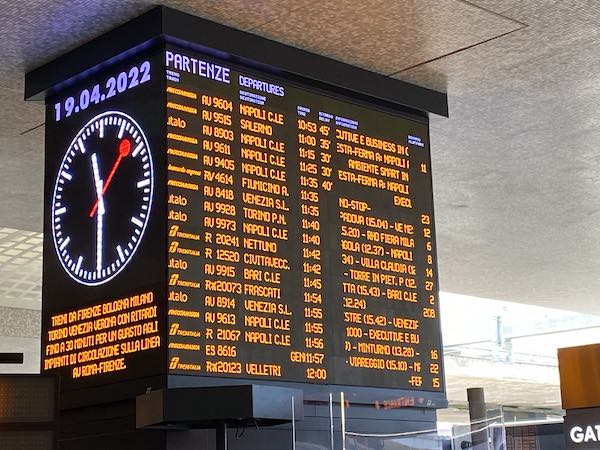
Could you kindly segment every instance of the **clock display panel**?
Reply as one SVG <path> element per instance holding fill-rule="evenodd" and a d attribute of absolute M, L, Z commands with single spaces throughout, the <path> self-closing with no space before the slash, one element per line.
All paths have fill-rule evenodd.
<path fill-rule="evenodd" d="M 76 281 L 85 285 L 99 285 L 115 277 L 132 258 L 143 236 L 150 212 L 152 202 L 154 178 L 151 150 L 144 132 L 133 118 L 123 112 L 108 111 L 95 116 L 82 127 L 66 150 L 55 181 L 52 208 L 52 232 L 57 255 L 65 271 Z"/>
<path fill-rule="evenodd" d="M 161 384 L 158 377 L 165 372 L 164 317 L 166 283 L 165 276 L 165 225 L 164 188 L 159 180 L 164 179 L 164 116 L 160 113 L 164 105 L 164 82 L 161 77 L 162 55 L 155 46 L 126 56 L 96 71 L 84 72 L 52 93 L 46 103 L 44 249 L 42 299 L 42 371 L 61 376 L 61 392 L 73 392 L 79 398 L 82 389 L 122 381 L 159 388 Z M 95 401 L 86 394 L 86 401 Z"/>

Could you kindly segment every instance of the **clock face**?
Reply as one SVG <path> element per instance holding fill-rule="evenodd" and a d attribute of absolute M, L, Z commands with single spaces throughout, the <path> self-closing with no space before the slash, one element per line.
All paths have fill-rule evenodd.
<path fill-rule="evenodd" d="M 98 115 L 89 121 L 77 134 L 67 149 L 58 172 L 54 188 L 52 208 L 52 225 L 54 244 L 59 259 L 66 272 L 76 281 L 82 284 L 92 286 L 103 284 L 113 278 L 131 261 L 144 234 L 152 203 L 154 176 L 150 149 L 143 131 L 133 118 L 121 112 L 109 111 Z"/>

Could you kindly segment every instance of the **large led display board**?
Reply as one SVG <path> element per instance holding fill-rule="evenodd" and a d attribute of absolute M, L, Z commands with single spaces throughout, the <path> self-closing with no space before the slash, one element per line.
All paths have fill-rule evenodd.
<path fill-rule="evenodd" d="M 228 378 L 270 383 L 277 382 L 378 388 L 444 392 L 428 121 L 427 116 L 340 92 L 321 83 L 311 83 L 164 41 L 75 81 L 47 98 L 42 370 L 62 374 L 64 390 L 151 377 L 186 376 L 202 381 Z"/>
<path fill-rule="evenodd" d="M 410 389 L 442 390 L 428 125 L 346 100 L 170 46 L 164 55 L 167 68 L 167 155 L 169 302 L 169 368 L 179 373 Z"/>

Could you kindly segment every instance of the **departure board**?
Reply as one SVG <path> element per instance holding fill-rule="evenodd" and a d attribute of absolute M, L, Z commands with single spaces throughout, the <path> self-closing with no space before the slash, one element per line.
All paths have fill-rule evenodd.
<path fill-rule="evenodd" d="M 442 355 L 438 309 L 438 289 L 429 146 L 428 123 L 343 98 L 170 45 L 166 51 L 166 170 L 168 290 L 168 367 L 171 374 L 334 384 L 443 392 Z"/>

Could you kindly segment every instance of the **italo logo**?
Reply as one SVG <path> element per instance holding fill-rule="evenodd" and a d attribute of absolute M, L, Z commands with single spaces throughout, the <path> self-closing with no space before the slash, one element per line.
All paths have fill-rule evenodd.
<path fill-rule="evenodd" d="M 571 428 L 570 433 L 570 440 L 577 444 L 587 442 L 596 442 L 600 441 L 600 425 L 595 425 L 593 426 L 586 426 L 584 431 L 583 427 L 577 426 Z"/>

